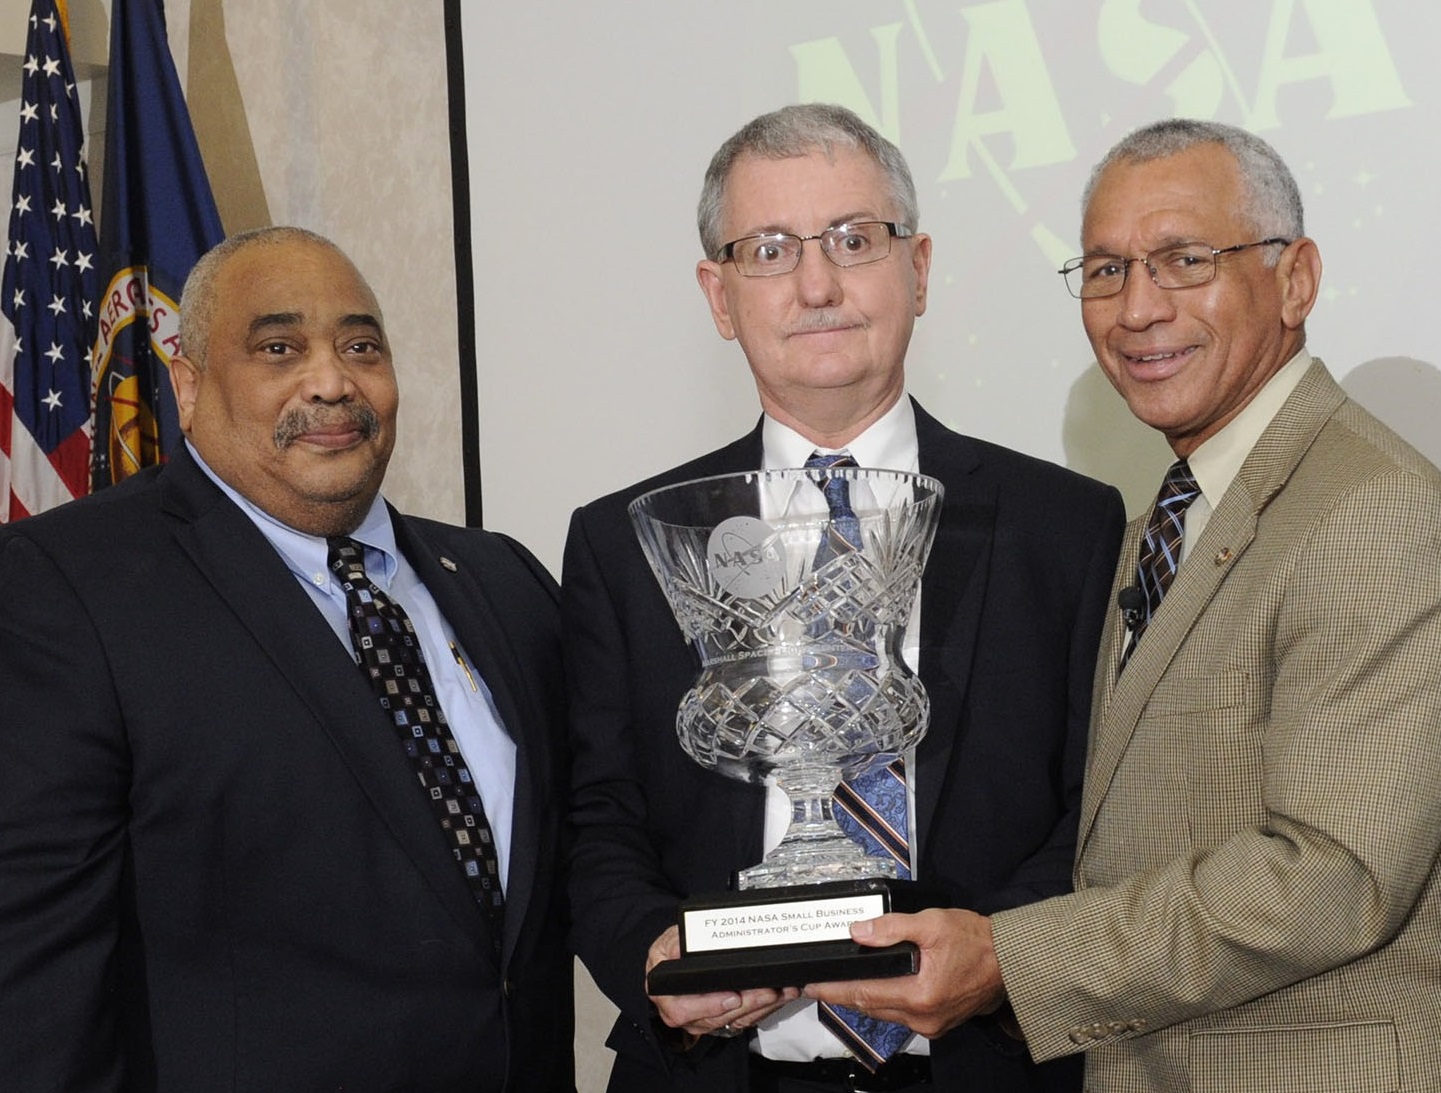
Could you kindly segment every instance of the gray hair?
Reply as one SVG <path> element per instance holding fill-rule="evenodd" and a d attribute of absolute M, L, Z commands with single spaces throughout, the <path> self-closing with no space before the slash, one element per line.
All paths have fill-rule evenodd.
<path fill-rule="evenodd" d="M 216 301 L 215 283 L 220 270 L 229 259 L 254 247 L 272 246 L 290 242 L 304 242 L 328 248 L 349 262 L 349 258 L 329 239 L 303 228 L 291 226 L 271 226 L 251 230 L 230 236 L 203 255 L 192 268 L 183 287 L 179 308 L 179 335 L 181 351 L 199 370 L 204 370 L 211 324 L 214 316 Z"/>
<path fill-rule="evenodd" d="M 830 156 L 837 147 L 857 149 L 870 156 L 884 172 L 900 223 L 913 231 L 918 227 L 918 205 L 914 183 L 908 165 L 899 149 L 851 111 L 837 105 L 813 103 L 787 106 L 753 119 L 726 141 L 714 155 L 707 169 L 698 207 L 697 221 L 703 252 L 715 260 L 726 240 L 721 237 L 727 183 L 735 163 L 746 154 L 775 160 L 797 157 L 819 150 Z"/>
<path fill-rule="evenodd" d="M 1301 194 L 1290 170 L 1271 144 L 1242 129 L 1221 123 L 1175 118 L 1159 121 L 1134 130 L 1113 147 L 1093 169 L 1082 196 L 1082 215 L 1088 210 L 1098 181 L 1107 167 L 1119 161 L 1147 162 L 1172 156 L 1204 144 L 1219 144 L 1232 154 L 1238 166 L 1244 206 L 1239 212 L 1259 238 L 1280 237 L 1291 241 L 1304 236 L 1304 218 Z M 1273 265 L 1279 256 L 1267 250 L 1267 263 Z"/>

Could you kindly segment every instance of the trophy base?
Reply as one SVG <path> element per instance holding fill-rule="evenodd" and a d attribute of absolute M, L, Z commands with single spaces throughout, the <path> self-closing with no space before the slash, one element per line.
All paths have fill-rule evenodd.
<path fill-rule="evenodd" d="M 784 840 L 760 863 L 739 871 L 736 876 L 736 886 L 743 891 L 791 887 L 802 888 L 837 882 L 858 882 L 870 879 L 896 880 L 896 867 L 892 860 L 870 855 L 854 840 L 830 823 L 833 833 L 827 837 Z"/>
<path fill-rule="evenodd" d="M 910 912 L 950 903 L 938 893 L 909 881 L 873 878 L 751 890 L 684 901 L 680 908 L 681 957 L 652 967 L 646 981 L 649 994 L 684 994 L 763 987 L 778 988 L 819 982 L 913 975 L 919 970 L 919 950 L 909 941 L 890 947 L 866 947 L 849 940 L 850 923 L 893 911 Z"/>
<path fill-rule="evenodd" d="M 909 941 L 891 947 L 868 948 L 851 941 L 832 941 L 730 953 L 703 953 L 663 962 L 652 968 L 647 978 L 647 992 L 652 995 L 695 994 L 726 990 L 797 987 L 812 983 L 912 975 L 919 971 L 919 950 Z"/>

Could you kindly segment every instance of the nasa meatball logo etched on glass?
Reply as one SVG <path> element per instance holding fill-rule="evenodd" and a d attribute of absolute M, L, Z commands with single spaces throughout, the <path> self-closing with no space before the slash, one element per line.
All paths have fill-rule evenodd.
<path fill-rule="evenodd" d="M 774 528 L 760 519 L 749 516 L 736 516 L 724 520 L 714 528 L 707 542 L 707 569 L 725 594 L 755 600 L 780 590 L 785 574 L 785 555 L 784 546 Z"/>

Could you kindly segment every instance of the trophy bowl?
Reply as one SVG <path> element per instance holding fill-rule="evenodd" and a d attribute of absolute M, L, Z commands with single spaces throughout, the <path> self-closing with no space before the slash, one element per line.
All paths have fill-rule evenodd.
<path fill-rule="evenodd" d="M 701 673 L 682 701 L 676 718 L 680 746 L 700 766 L 749 782 L 772 779 L 791 799 L 791 824 L 781 843 L 737 878 L 741 890 L 896 876 L 894 862 L 870 855 L 835 823 L 831 799 L 838 782 L 886 763 L 915 746 L 926 730 L 930 706 L 924 687 L 900 651 L 938 519 L 943 486 L 931 477 L 890 470 L 832 467 L 745 472 L 679 483 L 645 493 L 628 510 L 646 556 L 682 631 L 700 653 Z M 837 488 L 847 500 L 839 510 L 827 502 Z"/>

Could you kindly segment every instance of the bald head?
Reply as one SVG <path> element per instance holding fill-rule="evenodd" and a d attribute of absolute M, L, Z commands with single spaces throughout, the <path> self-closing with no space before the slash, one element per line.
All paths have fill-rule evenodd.
<path fill-rule="evenodd" d="M 222 268 L 232 258 L 257 248 L 276 248 L 291 243 L 306 243 L 327 249 L 354 268 L 348 257 L 329 239 L 303 228 L 291 226 L 271 226 L 232 235 L 210 250 L 196 262 L 185 282 L 180 303 L 179 332 L 181 351 L 199 370 L 205 367 L 209 339 L 217 302 L 217 279 Z M 382 319 L 376 304 L 376 319 Z"/>

